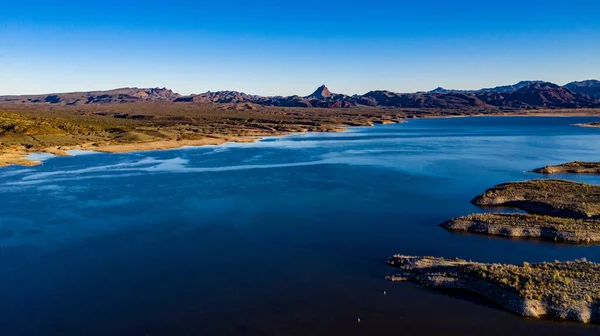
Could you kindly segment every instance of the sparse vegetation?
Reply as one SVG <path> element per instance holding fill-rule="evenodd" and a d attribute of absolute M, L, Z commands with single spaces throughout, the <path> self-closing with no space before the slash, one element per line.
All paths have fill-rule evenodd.
<path fill-rule="evenodd" d="M 130 98 L 104 104 L 74 104 L 18 103 L 10 102 L 0 103 L 0 166 L 10 164 L 32 164 L 23 158 L 30 152 L 47 152 L 65 154 L 64 149 L 91 149 L 103 151 L 130 151 L 144 149 L 164 149 L 190 145 L 216 144 L 231 141 L 249 141 L 258 137 L 308 131 L 323 132 L 340 130 L 344 126 L 367 126 L 402 122 L 404 118 L 421 118 L 446 116 L 493 115 L 541 115 L 554 114 L 559 115 L 578 114 L 595 115 L 600 114 L 600 109 L 575 109 L 529 110 L 507 109 L 475 109 L 459 110 L 447 108 L 400 108 L 357 106 L 349 108 L 314 108 L 263 106 L 249 102 L 235 103 L 174 102 L 166 101 L 129 102 Z"/>
<path fill-rule="evenodd" d="M 489 214 L 474 214 L 450 220 L 440 224 L 441 227 L 453 231 L 462 231 L 480 234 L 492 235 L 510 237 L 515 237 L 538 238 L 558 242 L 581 244 L 587 244 L 600 243 L 600 220 L 589 220 L 554 217 L 541 215 L 519 214 Z"/>
<path fill-rule="evenodd" d="M 561 180 L 534 180 L 523 182 L 511 182 L 498 185 L 472 200 L 474 204 L 482 206 L 510 206 L 522 209 L 532 213 L 571 218 L 600 218 L 600 186 Z"/>
<path fill-rule="evenodd" d="M 525 316 L 538 317 L 549 315 L 559 319 L 567 319 L 582 322 L 600 322 L 600 316 L 597 312 L 600 299 L 600 264 L 583 260 L 560 262 L 547 262 L 535 264 L 526 263 L 522 265 L 488 264 L 473 262 L 457 259 L 453 260 L 431 257 L 416 257 L 396 255 L 389 260 L 390 265 L 399 269 L 401 273 L 388 279 L 395 281 L 411 281 L 439 288 L 468 290 L 492 300 L 511 311 Z"/>
<path fill-rule="evenodd" d="M 20 104 L 10 104 L 0 105 L 0 153 L 5 155 L 5 160 L 0 159 L 0 165 L 11 163 L 11 159 L 22 157 L 26 153 L 43 151 L 54 152 L 59 149 L 85 145 L 91 149 L 112 148 L 116 145 L 125 144 L 144 144 L 167 141 L 174 142 L 165 148 L 177 146 L 177 142 L 188 141 L 184 144 L 194 144 L 196 140 L 200 145 L 204 139 L 211 144 L 229 141 L 247 141 L 257 137 L 307 131 L 323 132 L 340 130 L 344 126 L 367 126 L 376 123 L 401 123 L 403 115 L 397 110 L 373 108 L 335 109 L 318 109 L 266 107 L 250 104 L 213 104 L 158 102 L 141 103 L 73 106 L 63 106 Z M 161 145 L 153 146 L 160 149 Z"/>
<path fill-rule="evenodd" d="M 600 174 L 600 162 L 589 162 L 576 161 L 552 166 L 547 166 L 540 168 L 532 170 L 532 172 L 543 174 L 555 174 L 559 173 L 580 174 Z"/>

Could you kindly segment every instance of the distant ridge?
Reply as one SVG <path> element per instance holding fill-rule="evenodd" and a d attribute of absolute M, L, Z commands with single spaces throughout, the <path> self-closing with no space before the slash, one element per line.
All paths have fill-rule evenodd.
<path fill-rule="evenodd" d="M 496 93 L 503 93 L 512 92 L 531 85 L 533 84 L 544 83 L 544 81 L 535 80 L 537 81 L 521 81 L 515 84 L 511 85 L 499 86 L 492 88 L 485 88 L 477 90 L 459 90 L 447 89 L 440 87 L 430 91 L 427 93 L 485 93 L 489 92 Z"/>
<path fill-rule="evenodd" d="M 527 109 L 540 107 L 549 108 L 572 108 L 595 107 L 600 107 L 600 101 L 597 100 L 587 95 L 572 92 L 568 89 L 552 83 L 546 82 L 541 82 L 524 87 L 512 92 L 502 93 L 484 93 L 478 96 L 488 104 L 494 106 Z"/>
<path fill-rule="evenodd" d="M 569 83 L 563 87 L 552 83 L 540 81 L 522 81 L 516 84 L 470 91 L 450 90 L 441 87 L 428 92 L 408 93 L 398 93 L 382 90 L 369 92 L 365 94 L 351 96 L 333 93 L 325 84 L 321 86 L 308 96 L 282 96 L 266 97 L 234 91 L 221 91 L 183 96 L 166 88 L 123 88 L 105 91 L 77 92 L 39 95 L 9 96 L 0 96 L 0 103 L 61 105 L 116 104 L 146 102 L 237 104 L 243 103 L 261 106 L 333 108 L 346 108 L 354 106 L 372 106 L 414 108 L 453 109 L 457 110 L 494 108 L 517 109 L 558 108 L 600 108 L 600 80 L 589 80 Z"/>
<path fill-rule="evenodd" d="M 485 88 L 477 91 L 482 93 L 486 92 L 497 93 L 506 93 L 513 92 L 526 87 L 537 84 L 543 83 L 545 82 L 540 80 L 537 80 L 533 81 L 521 81 L 517 83 L 512 85 L 500 86 L 492 88 Z"/>
<path fill-rule="evenodd" d="M 43 103 L 69 105 L 96 104 L 129 103 L 145 101 L 172 101 L 180 97 L 180 95 L 167 88 L 119 88 L 117 89 L 102 91 L 77 92 L 31 95 L 13 96 L 0 96 L 0 102 L 27 103 Z"/>
<path fill-rule="evenodd" d="M 600 100 L 600 81 L 596 80 L 586 80 L 584 81 L 572 82 L 565 85 L 564 87 L 574 92 L 582 94 L 586 94 Z"/>

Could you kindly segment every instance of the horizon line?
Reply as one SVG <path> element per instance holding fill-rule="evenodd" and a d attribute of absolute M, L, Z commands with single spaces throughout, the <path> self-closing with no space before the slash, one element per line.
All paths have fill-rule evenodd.
<path fill-rule="evenodd" d="M 226 89 L 214 91 L 210 90 L 198 93 L 182 94 L 166 86 L 123 86 L 109 89 L 95 89 L 87 90 L 55 92 L 37 93 L 9 94 L 0 94 L 0 97 L 40 96 L 41 95 L 66 94 L 100 92 L 104 92 L 129 89 L 137 89 L 142 90 L 155 89 L 170 90 L 175 94 L 181 95 L 183 97 L 208 93 L 229 92 L 234 92 L 241 93 L 253 96 L 264 97 L 290 97 L 294 96 L 305 97 L 315 92 L 313 90 L 308 95 L 304 96 L 298 94 L 288 95 L 265 95 L 248 93 L 246 90 L 234 90 Z M 385 89 L 378 89 L 370 90 L 362 94 L 351 94 L 339 93 L 329 90 L 334 94 L 342 94 L 351 96 L 358 95 L 363 95 L 369 92 L 380 91 L 387 91 L 395 93 L 406 94 L 431 93 L 431 91 L 438 89 L 444 89 L 449 91 L 468 92 L 474 92 L 487 89 L 492 89 L 505 86 L 509 86 L 518 84 L 522 82 L 537 82 L 554 84 L 563 87 L 569 84 L 574 83 L 590 81 L 598 81 L 600 80 L 589 78 L 591 79 L 586 79 L 571 81 L 561 85 L 550 81 L 529 79 L 519 81 L 515 83 L 498 85 L 493 87 L 485 87 L 477 89 L 456 89 L 439 86 L 427 91 L 398 92 Z M 327 85 L 324 84 L 317 87 L 317 90 L 323 86 L 329 89 Z"/>

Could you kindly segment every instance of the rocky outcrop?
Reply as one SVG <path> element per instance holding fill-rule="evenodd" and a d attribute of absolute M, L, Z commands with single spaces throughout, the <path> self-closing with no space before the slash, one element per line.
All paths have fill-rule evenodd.
<path fill-rule="evenodd" d="M 467 291 L 491 300 L 507 310 L 523 316 L 537 318 L 548 316 L 558 319 L 569 320 L 585 323 L 600 323 L 600 317 L 600 265 L 585 261 L 564 262 L 516 265 L 486 264 L 456 259 L 452 260 L 440 258 L 396 255 L 389 259 L 388 264 L 398 269 L 400 273 L 387 278 L 392 281 L 410 281 L 434 288 Z"/>
<path fill-rule="evenodd" d="M 546 166 L 541 168 L 534 169 L 531 172 L 550 175 L 551 174 L 560 174 L 558 173 L 567 174 L 600 174 L 600 162 L 589 162 L 576 161 L 568 163 L 550 166 Z"/>
<path fill-rule="evenodd" d="M 590 122 L 592 123 L 575 124 L 573 125 L 575 126 L 587 128 L 600 128 L 600 122 Z"/>
<path fill-rule="evenodd" d="M 556 217 L 525 214 L 498 214 L 490 213 L 488 214 L 474 214 L 449 220 L 439 225 L 443 228 L 451 231 L 466 232 L 485 235 L 489 235 L 516 238 L 534 238 L 558 242 L 576 244 L 596 244 L 600 243 L 600 221 L 596 220 L 580 220 Z"/>
<path fill-rule="evenodd" d="M 600 218 L 600 186 L 561 180 L 534 180 L 523 182 L 511 182 L 498 185 L 473 199 L 471 203 L 481 206 L 507 206 L 519 208 L 531 213 L 570 218 Z"/>

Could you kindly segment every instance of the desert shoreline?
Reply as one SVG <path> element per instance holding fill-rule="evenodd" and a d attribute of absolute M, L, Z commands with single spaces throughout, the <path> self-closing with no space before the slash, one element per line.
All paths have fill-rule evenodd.
<path fill-rule="evenodd" d="M 136 152 L 179 149 L 185 147 L 191 147 L 216 146 L 228 143 L 249 143 L 259 141 L 268 137 L 273 137 L 312 132 L 318 133 L 335 132 L 344 132 L 351 128 L 362 127 L 372 127 L 376 125 L 391 125 L 404 123 L 412 119 L 440 119 L 482 117 L 594 117 L 600 117 L 597 111 L 590 112 L 584 111 L 579 111 L 572 113 L 559 113 L 555 114 L 550 112 L 536 113 L 521 112 L 515 113 L 510 113 L 487 115 L 489 114 L 455 115 L 430 115 L 406 117 L 400 120 L 390 120 L 385 122 L 369 121 L 364 125 L 332 125 L 332 128 L 325 131 L 315 131 L 307 130 L 284 132 L 267 132 L 251 136 L 211 135 L 204 138 L 191 140 L 187 139 L 183 140 L 172 139 L 166 140 L 146 142 L 118 143 L 120 144 L 110 143 L 101 144 L 93 143 L 86 143 L 78 145 L 57 146 L 34 150 L 30 151 L 24 148 L 10 151 L 0 152 L 0 168 L 11 166 L 34 166 L 41 165 L 43 161 L 28 158 L 33 154 L 52 154 L 58 157 L 63 156 L 73 156 L 67 152 L 74 150 L 91 151 L 101 153 L 129 153 Z M 573 126 L 581 126 L 581 124 L 575 124 Z"/>
<path fill-rule="evenodd" d="M 224 137 L 222 138 L 207 138 L 195 140 L 169 140 L 138 143 L 114 144 L 86 144 L 70 146 L 62 146 L 46 148 L 41 151 L 20 151 L 0 153 L 0 168 L 14 165 L 23 166 L 34 166 L 41 165 L 42 161 L 29 158 L 31 154 L 51 154 L 57 157 L 73 156 L 67 152 L 76 150 L 85 151 L 90 151 L 98 153 L 126 153 L 150 151 L 179 149 L 186 147 L 200 147 L 214 145 L 221 145 L 234 142 L 241 143 L 249 143 L 265 138 L 263 137 Z"/>
<path fill-rule="evenodd" d="M 310 131 L 303 131 L 301 132 L 277 132 L 270 134 L 251 136 L 212 136 L 194 140 L 167 140 L 146 142 L 113 144 L 109 143 L 103 144 L 87 143 L 79 145 L 50 147 L 42 150 L 26 151 L 28 150 L 19 150 L 0 153 L 0 168 L 11 166 L 17 166 L 30 167 L 43 164 L 42 160 L 38 160 L 29 158 L 32 154 L 50 154 L 56 157 L 67 157 L 72 156 L 68 151 L 89 151 L 97 153 L 110 153 L 114 154 L 153 151 L 171 150 L 189 147 L 219 146 L 229 143 L 250 143 L 262 140 L 268 137 L 274 137 L 307 133 Z M 369 126 L 347 126 L 337 128 L 327 132 L 342 132 L 351 127 L 371 127 Z"/>

